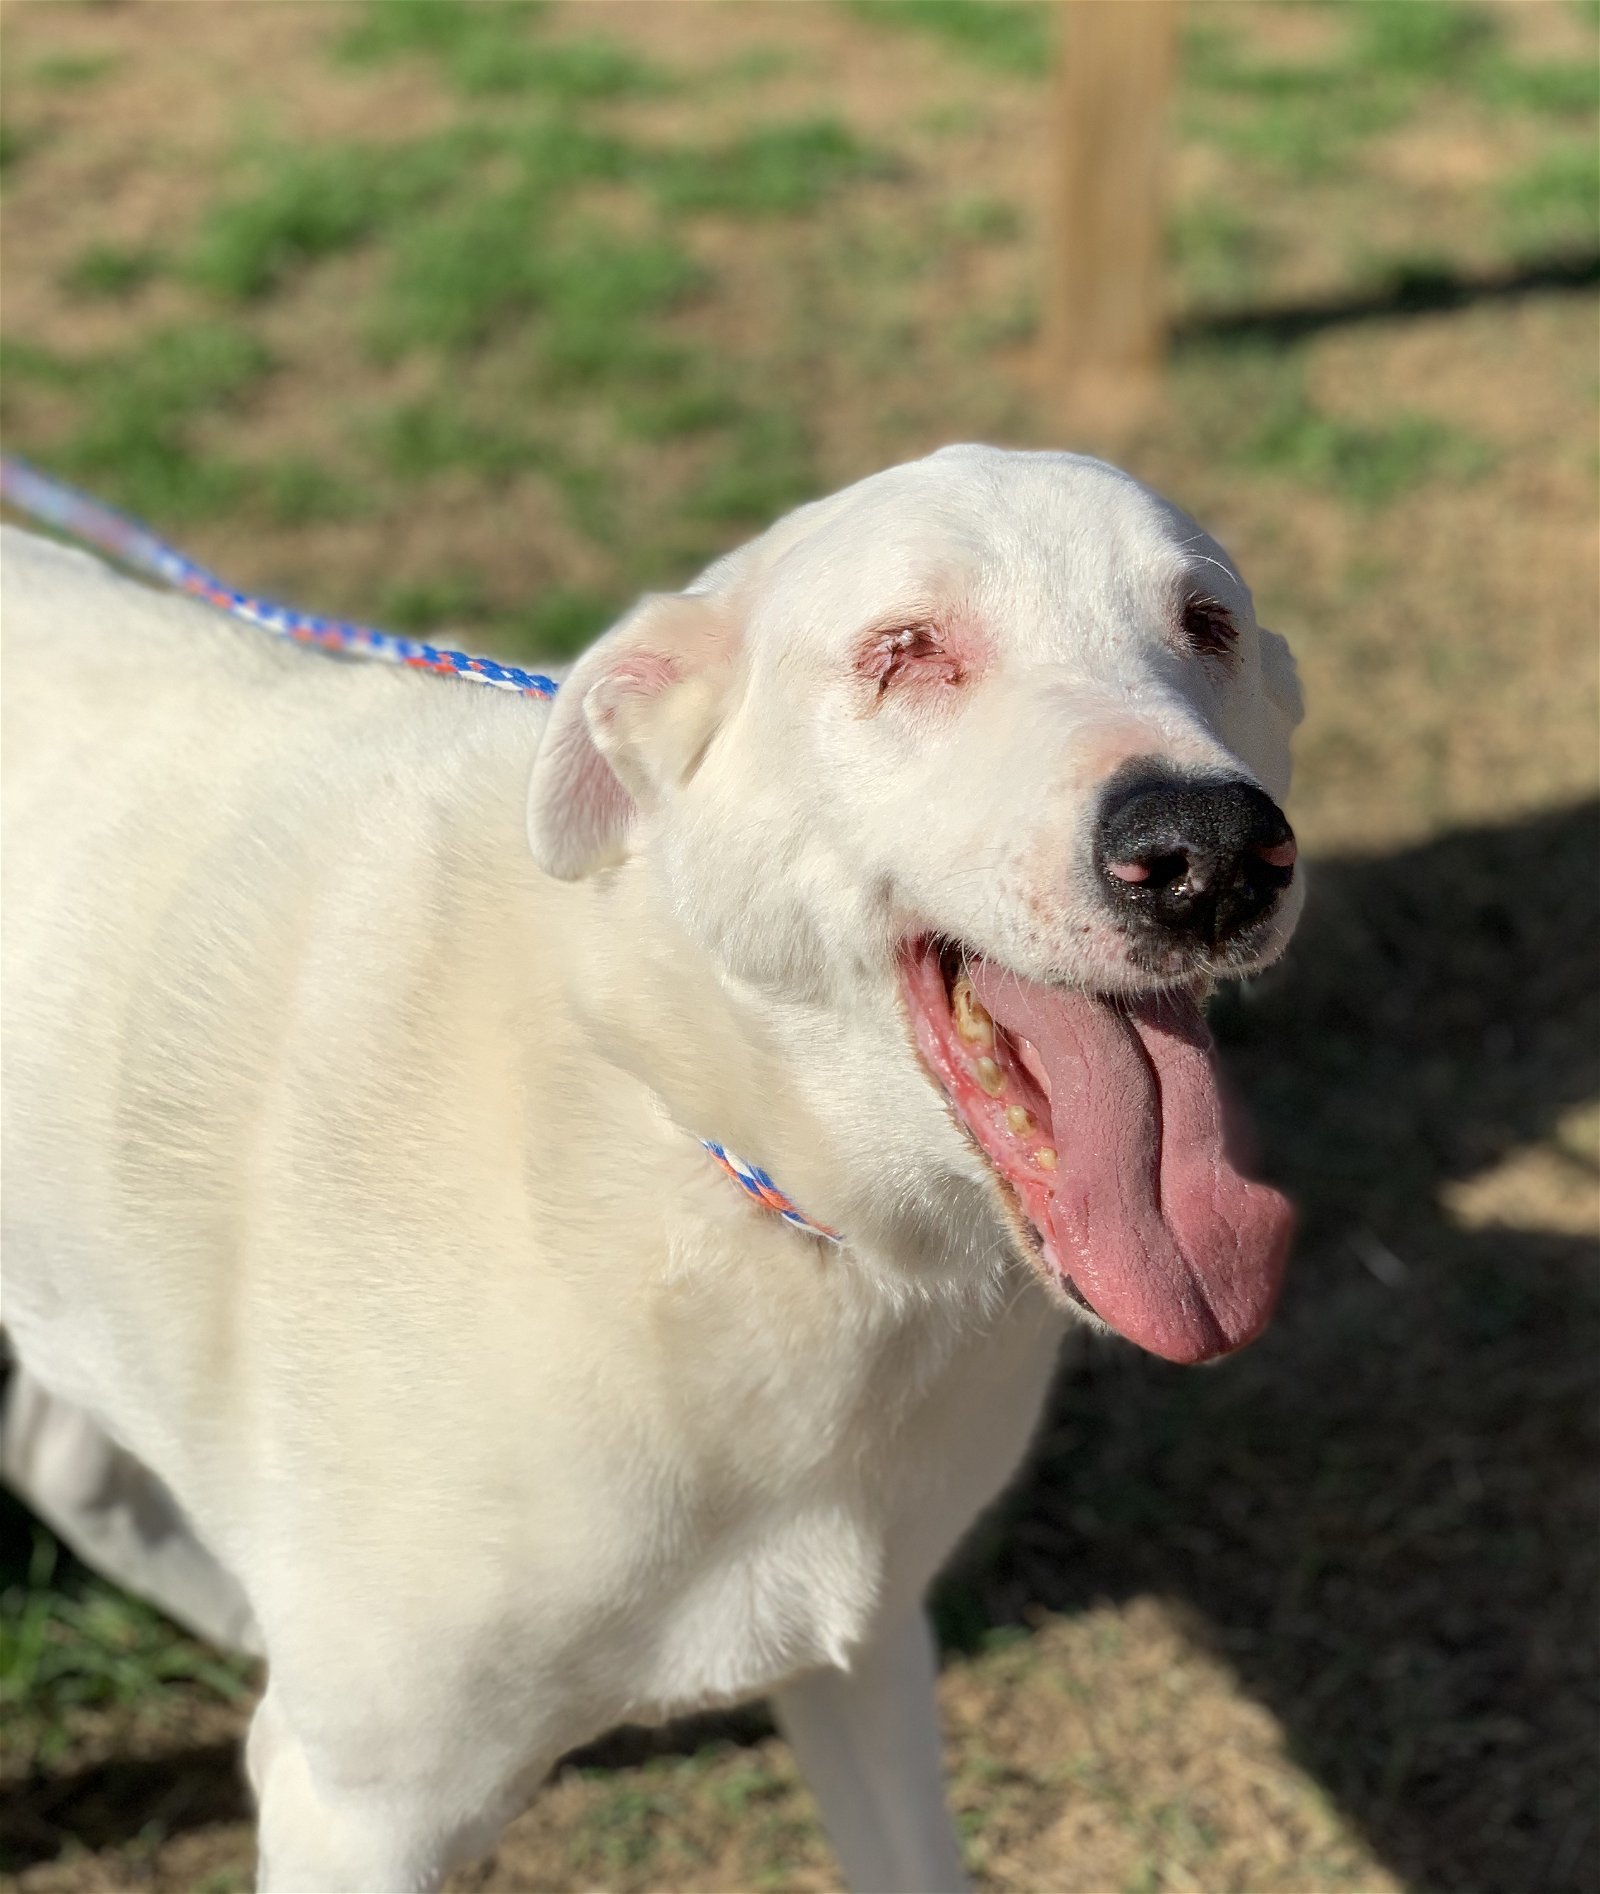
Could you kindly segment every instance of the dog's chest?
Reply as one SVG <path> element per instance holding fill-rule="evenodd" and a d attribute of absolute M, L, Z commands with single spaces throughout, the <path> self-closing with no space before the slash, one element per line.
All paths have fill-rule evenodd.
<path fill-rule="evenodd" d="M 883 1523 L 864 1520 L 845 1506 L 822 1503 L 753 1522 L 749 1531 L 723 1547 L 666 1600 L 651 1638 L 651 1655 L 641 1680 L 641 1696 L 648 1710 L 667 1713 L 734 1702 L 762 1693 L 801 1670 L 845 1662 L 868 1629 L 880 1596 L 886 1560 Z"/>
<path fill-rule="evenodd" d="M 946 1354 L 937 1364 L 883 1361 L 877 1376 L 832 1414 L 821 1392 L 794 1404 L 787 1438 L 749 1416 L 729 1433 L 727 1454 L 658 1482 L 656 1492 L 673 1490 L 678 1502 L 656 1524 L 675 1555 L 653 1567 L 653 1596 L 642 1597 L 635 1624 L 632 1714 L 668 1713 L 758 1695 L 798 1672 L 824 1665 L 846 1665 L 878 1621 L 913 1606 L 975 1513 L 992 1499 L 1015 1470 L 1033 1427 L 1059 1338 L 1059 1325 L 1029 1297 L 1025 1306 Z M 827 1443 L 808 1459 L 797 1446 L 810 1429 Z M 828 1365 L 818 1363 L 813 1379 L 828 1382 Z"/>

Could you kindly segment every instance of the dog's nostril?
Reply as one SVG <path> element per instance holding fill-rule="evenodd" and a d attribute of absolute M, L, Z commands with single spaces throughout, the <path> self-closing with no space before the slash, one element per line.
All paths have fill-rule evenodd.
<path fill-rule="evenodd" d="M 1166 888 L 1186 878 L 1194 883 L 1197 873 L 1196 864 L 1185 851 L 1168 851 L 1143 857 L 1124 860 L 1107 860 L 1104 865 L 1107 873 L 1118 881 L 1131 886 L 1136 885 L 1152 890 Z"/>
<path fill-rule="evenodd" d="M 1134 862 L 1107 865 L 1110 871 L 1120 880 L 1143 885 L 1152 892 L 1167 889 L 1184 880 L 1192 884 L 1196 881 L 1196 862 L 1187 852 L 1174 850 L 1159 853 Z M 1131 868 L 1139 870 L 1137 874 L 1122 872 Z"/>
<path fill-rule="evenodd" d="M 1277 805 L 1255 785 L 1243 780 L 1195 780 L 1154 764 L 1125 772 L 1107 788 L 1096 836 L 1096 856 L 1109 895 L 1125 925 L 1219 945 L 1262 917 L 1292 879 L 1297 850 L 1291 830 Z"/>

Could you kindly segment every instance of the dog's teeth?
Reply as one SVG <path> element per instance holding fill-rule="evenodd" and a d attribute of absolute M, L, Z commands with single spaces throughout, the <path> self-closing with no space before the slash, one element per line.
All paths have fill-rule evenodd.
<path fill-rule="evenodd" d="M 1005 1076 L 1000 1066 L 992 1058 L 980 1057 L 975 1063 L 974 1071 L 982 1089 L 991 1096 L 999 1096 L 1005 1088 Z"/>
<path fill-rule="evenodd" d="M 1033 1161 L 1041 1169 L 1047 1171 L 1054 1171 L 1058 1164 L 1058 1155 L 1055 1149 L 1049 1146 L 1041 1146 L 1033 1152 Z"/>
<path fill-rule="evenodd" d="M 993 1020 L 978 999 L 969 977 L 963 973 L 957 980 L 952 992 L 952 1010 L 958 1032 L 969 1043 L 991 1050 L 994 1043 Z"/>
<path fill-rule="evenodd" d="M 1031 1132 L 1035 1127 L 1035 1121 L 1032 1114 L 1025 1108 L 1015 1103 L 1007 1107 L 1006 1114 L 1007 1123 L 1012 1132 L 1021 1135 Z"/>

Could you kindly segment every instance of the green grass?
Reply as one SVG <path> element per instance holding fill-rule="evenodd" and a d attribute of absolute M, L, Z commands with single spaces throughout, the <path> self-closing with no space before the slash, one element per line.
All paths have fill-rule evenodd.
<path fill-rule="evenodd" d="M 851 12 L 870 23 L 911 29 L 936 38 L 965 59 L 997 72 L 1028 77 L 1040 77 L 1048 71 L 1052 60 L 1054 23 L 1050 6 L 1024 0 L 846 0 Z"/>
<path fill-rule="evenodd" d="M 422 57 L 441 62 L 449 71 L 462 57 L 471 60 L 521 44 L 525 29 L 547 11 L 543 0 L 366 0 L 359 22 L 337 43 L 339 56 L 355 65 L 381 63 L 399 57 Z"/>
<path fill-rule="evenodd" d="M 1016 205 L 987 195 L 975 194 L 953 200 L 945 214 L 945 224 L 950 236 L 960 241 L 983 243 L 1007 243 L 1015 241 L 1023 234 L 1024 220 Z"/>
<path fill-rule="evenodd" d="M 1443 480 L 1455 483 L 1470 481 L 1485 472 L 1493 459 L 1486 444 L 1427 415 L 1400 412 L 1380 422 L 1358 423 L 1320 411 L 1293 377 L 1286 377 L 1233 451 L 1241 463 L 1323 489 L 1354 505 L 1367 508 L 1379 507 L 1424 484 Z"/>
<path fill-rule="evenodd" d="M 1361 0 L 1332 10 L 1343 40 L 1326 58 L 1297 62 L 1258 58 L 1248 34 L 1217 28 L 1200 9 L 1192 15 L 1186 32 L 1185 69 L 1191 92 L 1184 119 L 1190 133 L 1303 181 L 1334 175 L 1364 138 L 1414 119 L 1424 98 L 1457 103 L 1468 97 L 1499 111 L 1525 112 L 1543 119 L 1591 118 L 1600 107 L 1600 72 L 1593 61 L 1525 61 L 1505 52 L 1502 20 L 1483 6 L 1454 4 L 1449 0 Z M 1217 112 L 1216 100 L 1227 100 L 1233 109 Z"/>
<path fill-rule="evenodd" d="M 75 380 L 71 365 L 53 351 L 40 344 L 11 337 L 0 340 L 0 398 L 13 398 L 22 385 L 50 389 L 59 389 L 71 386 Z"/>
<path fill-rule="evenodd" d="M 1600 156 L 1591 140 L 1556 147 L 1501 185 L 1499 195 L 1502 215 L 1514 246 L 1524 253 L 1534 254 L 1552 249 L 1577 248 L 1592 249 L 1600 244 Z"/>
<path fill-rule="evenodd" d="M 734 433 L 726 449 L 713 462 L 688 499 L 686 510 L 693 516 L 725 523 L 752 526 L 769 520 L 816 494 L 817 484 L 809 437 L 803 423 L 792 413 L 776 408 L 749 415 Z"/>
<path fill-rule="evenodd" d="M 116 56 L 110 53 L 55 54 L 37 61 L 30 70 L 30 79 L 51 90 L 72 90 L 95 84 L 113 72 L 118 64 Z"/>
<path fill-rule="evenodd" d="M 583 185 L 624 181 L 642 167 L 640 153 L 616 137 L 556 117 L 495 136 L 496 155 L 516 173 L 513 181 L 497 189 L 451 192 L 427 214 L 409 219 L 389 243 L 390 271 L 372 331 L 382 347 L 392 351 L 421 346 L 456 352 L 476 350 L 502 328 L 542 315 L 542 350 L 553 372 L 591 378 L 614 366 L 625 375 L 639 370 L 655 352 L 645 335 L 651 321 L 694 289 L 701 275 L 681 245 L 659 221 L 642 233 L 622 235 L 583 211 Z"/>
<path fill-rule="evenodd" d="M 462 351 L 484 342 L 501 323 L 526 317 L 541 301 L 545 271 L 543 249 L 548 236 L 543 200 L 522 188 L 484 196 L 466 205 L 415 223 L 399 233 L 391 249 L 388 282 L 373 333 L 383 345 L 398 349 L 420 346 Z"/>
<path fill-rule="evenodd" d="M 358 24 L 339 41 L 336 51 L 346 64 L 369 65 L 406 57 L 433 60 L 453 87 L 469 97 L 540 95 L 569 102 L 607 100 L 671 89 L 670 75 L 601 35 L 547 41 L 529 33 L 546 9 L 527 0 L 371 0 Z"/>
<path fill-rule="evenodd" d="M 952 330 L 953 338 L 968 357 L 983 357 L 997 350 L 1008 350 L 1031 342 L 1038 333 L 1041 319 L 1038 295 L 1026 289 L 1004 305 L 990 305 L 961 320 Z"/>
<path fill-rule="evenodd" d="M 1592 118 L 1600 108 L 1600 68 L 1590 62 L 1527 62 L 1498 57 L 1484 62 L 1475 76 L 1475 91 L 1485 103 L 1501 109 L 1527 112 L 1542 118 Z"/>
<path fill-rule="evenodd" d="M 199 420 L 237 406 L 270 368 L 268 352 L 247 331 L 217 322 L 166 327 L 126 350 L 88 357 L 65 357 L 33 343 L 8 343 L 0 360 L 7 377 L 72 396 L 76 421 L 49 456 L 63 472 L 129 509 L 155 519 L 183 521 L 210 517 L 236 506 L 247 496 L 249 481 L 237 460 L 204 450 L 193 437 Z"/>
<path fill-rule="evenodd" d="M 674 86 L 670 75 L 656 65 L 637 58 L 615 42 L 600 36 L 530 45 L 506 46 L 457 63 L 456 76 L 462 90 L 472 94 L 539 94 L 561 101 L 613 100 L 635 95 L 668 92 Z"/>
<path fill-rule="evenodd" d="M 532 600 L 510 615 L 501 615 L 495 626 L 512 647 L 553 657 L 572 656 L 582 649 L 619 617 L 627 599 L 577 588 L 555 587 L 540 591 Z"/>
<path fill-rule="evenodd" d="M 1290 348 L 1254 341 L 1196 343 L 1180 349 L 1173 368 L 1175 396 L 1197 436 L 1222 466 L 1271 475 L 1288 493 L 1326 494 L 1359 511 L 1377 510 L 1421 491 L 1464 487 L 1491 473 L 1498 455 L 1490 443 L 1433 415 L 1400 407 L 1370 416 L 1332 412 L 1307 389 L 1308 348 L 1303 344 Z"/>
<path fill-rule="evenodd" d="M 177 1633 L 167 1619 L 67 1560 L 48 1533 L 34 1526 L 30 1551 L 19 1558 L 26 1524 L 14 1502 L 6 1501 L 7 1570 L 0 1582 L 0 1711 L 10 1724 L 9 1739 L 30 1748 L 44 1765 L 61 1750 L 72 1715 L 87 1710 L 124 1709 L 146 1701 L 174 1683 L 194 1685 L 230 1701 L 243 1697 L 249 1666 L 219 1657 L 197 1642 Z"/>
<path fill-rule="evenodd" d="M 1406 92 L 1396 85 L 1369 82 L 1363 70 L 1338 64 L 1293 66 L 1235 60 L 1230 56 L 1197 61 L 1199 84 L 1229 96 L 1231 109 L 1219 112 L 1201 96 L 1191 94 L 1182 111 L 1186 133 L 1215 144 L 1247 163 L 1302 183 L 1337 175 L 1361 140 L 1403 123 L 1408 107 Z"/>
<path fill-rule="evenodd" d="M 807 61 L 791 49 L 777 46 L 755 46 L 739 52 L 714 69 L 707 77 L 720 88 L 743 87 L 763 84 L 805 68 Z"/>
<path fill-rule="evenodd" d="M 204 451 L 195 440 L 194 427 L 201 419 L 236 407 L 271 366 L 267 351 L 247 330 L 223 323 L 198 323 L 162 329 L 131 349 L 75 363 L 70 377 L 81 392 L 80 419 L 57 455 L 62 468 L 135 512 L 157 519 L 192 520 L 224 512 L 244 498 L 248 483 L 240 465 L 230 457 Z"/>
<path fill-rule="evenodd" d="M 1363 141 L 1414 118 L 1421 98 L 1453 96 L 1491 84 L 1491 74 L 1508 94 L 1516 89 L 1499 49 L 1500 23 L 1481 7 L 1453 4 L 1453 0 L 1361 0 L 1328 13 L 1340 29 L 1340 41 L 1324 58 L 1296 62 L 1257 56 L 1250 33 L 1218 29 L 1201 9 L 1191 16 L 1184 48 L 1189 91 L 1183 115 L 1188 134 L 1214 143 L 1242 159 L 1302 183 L 1334 177 L 1350 164 Z"/>
<path fill-rule="evenodd" d="M 548 320 L 538 343 L 544 379 L 567 389 L 583 385 L 623 387 L 637 381 L 658 382 L 678 375 L 687 360 L 684 351 L 663 337 L 651 319 L 678 307 L 703 281 L 702 273 L 685 250 L 669 237 L 632 242 L 602 230 L 579 232 L 550 254 L 543 290 Z"/>
<path fill-rule="evenodd" d="M 555 205 L 565 201 L 582 185 L 616 183 L 636 177 L 649 161 L 639 147 L 602 126 L 584 122 L 583 116 L 556 111 L 530 117 L 519 115 L 497 129 L 503 155 L 515 164 L 522 187 Z"/>
<path fill-rule="evenodd" d="M 380 463 L 392 476 L 407 482 L 425 482 L 444 472 L 466 469 L 475 472 L 491 483 L 498 483 L 546 462 L 549 456 L 532 437 L 502 421 L 491 423 L 471 418 L 461 402 L 430 396 L 403 403 L 383 414 L 371 431 L 371 442 Z"/>
<path fill-rule="evenodd" d="M 469 134 L 422 140 L 392 148 L 367 145 L 300 146 L 259 151 L 250 160 L 258 180 L 251 189 L 221 198 L 205 218 L 187 266 L 194 282 L 232 301 L 249 301 L 280 287 L 289 273 L 367 242 L 415 212 L 450 186 L 462 184 L 482 145 Z"/>
<path fill-rule="evenodd" d="M 1348 11 L 1353 33 L 1353 64 L 1393 79 L 1427 81 L 1458 79 L 1499 41 L 1499 21 L 1485 8 L 1445 0 L 1365 0 Z"/>
<path fill-rule="evenodd" d="M 19 390 L 37 389 L 72 398 L 73 421 L 45 458 L 64 473 L 152 521 L 194 522 L 257 504 L 269 520 L 286 527 L 360 515 L 370 509 L 371 497 L 347 470 L 335 470 L 299 453 L 249 461 L 208 449 L 194 438 L 198 423 L 240 409 L 271 368 L 271 357 L 249 331 L 236 325 L 212 322 L 172 326 L 154 332 L 129 349 L 89 356 L 66 356 L 39 345 L 10 339 L 0 345 L 0 379 L 9 383 L 13 402 Z"/>
<path fill-rule="evenodd" d="M 746 216 L 789 215 L 812 211 L 847 183 L 885 170 L 884 156 L 862 145 L 837 118 L 820 118 L 753 129 L 727 145 L 700 148 L 686 147 L 657 154 L 653 168 L 658 196 L 668 211 L 719 212 Z"/>
<path fill-rule="evenodd" d="M 484 619 L 488 609 L 480 578 L 470 573 L 458 572 L 441 574 L 427 581 L 393 588 L 384 595 L 380 610 L 382 622 L 398 631 L 422 635 Z"/>
<path fill-rule="evenodd" d="M 64 286 L 74 295 L 87 299 L 116 300 L 132 294 L 162 273 L 168 265 L 164 253 L 154 248 L 97 242 L 84 249 L 69 267 L 63 278 Z"/>
<path fill-rule="evenodd" d="M 1252 293 L 1262 283 L 1277 248 L 1274 236 L 1257 221 L 1242 214 L 1226 196 L 1214 195 L 1190 203 L 1168 215 L 1168 238 L 1175 271 L 1192 297 L 1201 302 L 1239 302 Z"/>
<path fill-rule="evenodd" d="M 665 359 L 665 346 L 652 332 L 652 320 L 681 301 L 700 282 L 700 272 L 682 247 L 667 235 L 630 239 L 590 223 L 556 236 L 543 201 L 525 188 L 482 198 L 453 216 L 443 216 L 409 230 L 394 245 L 392 271 L 375 334 L 389 348 L 427 347 L 459 352 L 474 349 L 504 327 L 541 317 L 536 350 L 548 374 L 592 381 L 610 373 L 629 379 Z"/>
<path fill-rule="evenodd" d="M 622 397 L 617 406 L 618 427 L 635 439 L 656 443 L 724 428 L 737 421 L 746 410 L 737 393 L 706 364 L 681 360 L 672 379 L 660 388 Z"/>
<path fill-rule="evenodd" d="M 305 456 L 289 455 L 252 470 L 256 488 L 268 517 L 276 524 L 288 527 L 306 526 L 322 520 L 356 518 L 370 509 L 367 494 L 348 474 L 337 472 Z"/>

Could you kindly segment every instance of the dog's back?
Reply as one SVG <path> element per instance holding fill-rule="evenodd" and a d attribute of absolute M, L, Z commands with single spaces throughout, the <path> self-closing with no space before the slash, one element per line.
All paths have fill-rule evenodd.
<path fill-rule="evenodd" d="M 198 1414 L 212 1427 L 231 1392 L 230 1274 L 242 1266 L 238 1181 L 264 1160 L 277 1094 L 294 1065 L 284 1048 L 311 1039 L 306 993 L 333 1007 L 356 986 L 397 980 L 384 952 L 425 931 L 397 907 L 417 884 L 416 863 L 445 855 L 456 877 L 513 876 L 526 858 L 515 816 L 544 718 L 538 704 L 294 649 L 205 605 L 151 591 L 84 555 L 9 528 L 3 534 L 4 701 L 3 1006 L 6 1318 L 29 1360 L 58 1394 L 96 1408 L 135 1363 L 147 1390 L 134 1404 L 152 1436 L 131 1443 L 156 1465 L 182 1460 Z M 472 829 L 475 796 L 511 813 L 477 851 L 439 838 Z M 339 964 L 306 978 L 307 942 Z M 52 1338 L 70 1318 L 72 1345 Z"/>
<path fill-rule="evenodd" d="M 129 581 L 93 557 L 6 525 L 0 528 L 0 615 L 4 638 L 4 757 L 9 840 L 22 840 L 32 812 L 11 803 L 12 794 L 28 797 L 34 784 L 60 787 L 76 773 L 82 780 L 72 803 L 80 809 L 114 778 L 115 759 L 131 745 L 170 742 L 172 729 L 183 726 L 184 746 L 228 736 L 218 712 L 231 693 L 244 694 L 283 675 L 293 656 L 207 607 Z M 202 699 L 208 712 L 195 729 L 192 711 Z"/>

